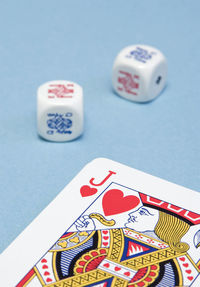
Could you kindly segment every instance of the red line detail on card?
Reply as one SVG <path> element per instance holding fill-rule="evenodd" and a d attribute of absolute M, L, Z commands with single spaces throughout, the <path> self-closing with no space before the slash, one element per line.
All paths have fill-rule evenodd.
<path fill-rule="evenodd" d="M 27 282 L 35 273 L 34 269 L 31 269 L 27 274 L 20 282 L 16 287 L 23 287 L 26 282 L 27 284 Z"/>
<path fill-rule="evenodd" d="M 60 238 L 65 238 L 70 236 L 74 233 L 72 232 L 68 232 L 68 233 L 61 236 Z"/>
<path fill-rule="evenodd" d="M 180 207 L 176 206 L 164 201 L 158 199 L 147 195 L 145 194 L 140 193 L 140 196 L 143 203 L 144 204 L 155 207 L 155 208 L 167 211 L 170 213 L 176 214 L 181 218 L 186 220 L 192 224 L 197 225 L 195 224 L 200 224 L 200 214 L 195 213 L 184 209 Z"/>

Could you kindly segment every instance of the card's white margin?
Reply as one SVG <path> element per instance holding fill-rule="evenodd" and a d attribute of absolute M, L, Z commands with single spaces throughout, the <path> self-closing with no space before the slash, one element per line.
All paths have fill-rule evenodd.
<path fill-rule="evenodd" d="M 190 286 L 193 287 L 200 287 L 200 273 L 195 280 Z"/>

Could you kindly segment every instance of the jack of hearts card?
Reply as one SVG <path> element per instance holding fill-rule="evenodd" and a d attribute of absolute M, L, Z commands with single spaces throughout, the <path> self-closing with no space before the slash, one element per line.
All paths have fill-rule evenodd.
<path fill-rule="evenodd" d="M 190 286 L 200 286 L 200 194 L 190 190 L 125 166 L 107 159 L 96 159 L 87 165 L 77 176 L 57 197 L 4 252 L 0 258 L 0 269 L 2 275 L 0 279 L 1 286 L 34 287 L 47 286 L 56 287 L 77 286 L 98 287 L 125 286 L 136 287 L 157 286 L 161 287 Z M 9 276 L 11 269 L 13 276 Z M 46 225 L 52 228 L 47 230 Z M 30 247 L 30 238 L 32 238 Z"/>

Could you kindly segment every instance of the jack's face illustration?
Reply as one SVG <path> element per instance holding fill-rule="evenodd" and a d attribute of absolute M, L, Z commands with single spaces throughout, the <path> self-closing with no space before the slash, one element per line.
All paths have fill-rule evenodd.
<path fill-rule="evenodd" d="M 129 213 L 129 217 L 127 223 L 125 223 L 125 227 L 132 229 L 139 232 L 149 231 L 153 231 L 158 221 L 159 216 L 159 212 L 158 210 L 142 206 L 137 210 L 133 212 Z"/>

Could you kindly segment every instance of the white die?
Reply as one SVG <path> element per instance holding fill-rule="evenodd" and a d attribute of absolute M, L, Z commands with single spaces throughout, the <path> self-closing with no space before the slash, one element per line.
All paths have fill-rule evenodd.
<path fill-rule="evenodd" d="M 133 46 L 129 46 L 123 49 L 117 56 L 114 62 L 112 74 L 112 81 L 114 89 L 119 95 L 125 98 L 133 101 L 142 102 L 150 101 L 160 94 L 164 87 L 166 82 L 167 74 L 167 63 L 165 58 L 163 54 L 158 50 L 152 47 L 144 45 L 135 45 Z"/>
<path fill-rule="evenodd" d="M 83 131 L 83 93 L 82 88 L 77 84 L 72 82 L 60 80 L 58 81 L 54 81 L 48 82 L 42 85 L 38 88 L 37 95 L 37 122 L 38 132 L 40 136 L 48 140 L 53 141 L 67 141 L 72 140 L 80 136 Z"/>

